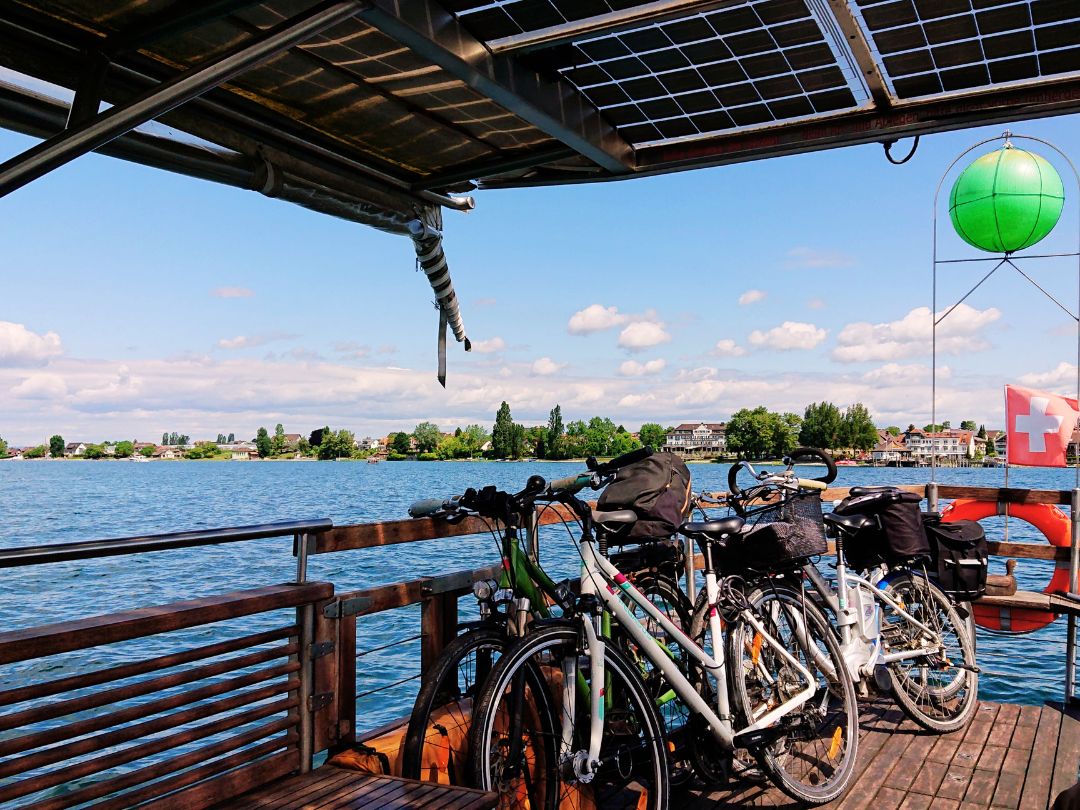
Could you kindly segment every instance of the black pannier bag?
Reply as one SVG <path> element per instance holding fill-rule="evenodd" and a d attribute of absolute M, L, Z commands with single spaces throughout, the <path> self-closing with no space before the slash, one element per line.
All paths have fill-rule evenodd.
<path fill-rule="evenodd" d="M 949 596 L 958 601 L 970 601 L 985 595 L 988 566 L 988 546 L 982 526 L 977 521 L 963 520 L 942 522 L 937 514 L 925 515 L 926 529 L 936 566 L 939 585 Z"/>
<path fill-rule="evenodd" d="M 773 570 L 800 563 L 807 558 L 825 554 L 828 548 L 823 526 L 821 502 L 819 493 L 796 493 L 778 504 L 748 511 L 746 518 L 746 528 L 738 535 L 729 539 L 722 562 L 724 569 L 743 568 Z"/>
<path fill-rule="evenodd" d="M 640 461 L 617 470 L 615 481 L 608 485 L 597 501 L 598 510 L 605 511 L 632 509 L 639 517 L 624 538 L 629 541 L 672 537 L 690 513 L 691 477 L 690 470 L 679 455 L 669 452 L 657 452 Z"/>
<path fill-rule="evenodd" d="M 849 496 L 833 509 L 839 515 L 865 515 L 877 517 L 877 524 L 860 531 L 844 544 L 845 557 L 850 567 L 862 570 L 881 563 L 898 563 L 931 556 L 931 549 L 923 524 L 920 506 L 922 498 L 916 493 L 890 488 Z"/>

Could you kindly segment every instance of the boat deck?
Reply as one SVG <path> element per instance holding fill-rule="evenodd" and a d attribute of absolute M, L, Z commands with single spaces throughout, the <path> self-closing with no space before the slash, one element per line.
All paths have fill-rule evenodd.
<path fill-rule="evenodd" d="M 310 773 L 286 778 L 219 805 L 220 810 L 337 810 L 375 810 L 379 808 L 413 808 L 427 810 L 484 810 L 495 806 L 497 798 L 495 794 L 471 789 L 452 787 L 385 776 L 375 776 L 340 769 L 327 765 Z"/>
<path fill-rule="evenodd" d="M 840 810 L 894 810 L 1002 808 L 1016 809 L 1047 808 L 1059 793 L 1076 783 L 1080 758 L 1080 711 L 1062 708 L 1061 704 L 1025 706 L 984 702 L 979 705 L 977 715 L 967 729 L 947 735 L 935 735 L 919 729 L 888 701 L 873 702 L 863 711 L 856 781 L 843 798 L 826 806 Z M 794 807 L 798 805 L 770 784 L 743 782 L 721 791 L 696 791 L 684 810 L 741 806 Z"/>

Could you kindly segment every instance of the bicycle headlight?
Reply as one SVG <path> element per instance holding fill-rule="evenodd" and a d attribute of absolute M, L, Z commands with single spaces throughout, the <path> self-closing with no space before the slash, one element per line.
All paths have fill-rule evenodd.
<path fill-rule="evenodd" d="M 474 583 L 473 588 L 474 596 L 481 601 L 486 601 L 490 599 L 494 591 L 495 583 L 489 580 L 479 580 Z"/>

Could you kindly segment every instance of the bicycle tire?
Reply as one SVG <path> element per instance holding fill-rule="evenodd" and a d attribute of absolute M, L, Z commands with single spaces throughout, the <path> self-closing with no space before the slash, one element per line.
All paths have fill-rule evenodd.
<path fill-rule="evenodd" d="M 895 598 L 899 596 L 908 613 L 941 635 L 946 644 L 945 656 L 927 656 L 929 664 L 921 659 L 905 659 L 887 664 L 894 699 L 904 713 L 919 726 L 936 733 L 948 733 L 966 727 L 976 715 L 978 690 L 978 673 L 972 669 L 976 664 L 973 638 L 949 597 L 930 579 L 907 571 L 891 579 L 885 591 Z M 897 620 L 887 629 L 885 625 L 891 610 L 883 605 L 883 645 L 887 650 L 904 641 L 902 627 L 907 621 L 893 614 Z M 933 672 L 951 672 L 959 673 L 935 685 L 929 685 Z M 912 678 L 906 669 L 912 661 L 918 668 L 918 680 Z M 952 662 L 959 656 L 964 664 L 959 668 Z M 931 612 L 926 603 L 932 600 L 935 606 Z"/>
<path fill-rule="evenodd" d="M 513 642 L 500 627 L 492 626 L 473 629 L 453 639 L 444 649 L 428 672 L 414 703 L 402 750 L 401 773 L 404 778 L 439 781 L 438 771 L 423 767 L 425 762 L 443 762 L 451 784 L 469 786 L 472 772 L 468 763 L 467 734 L 458 748 L 443 724 L 432 722 L 432 714 L 446 713 L 458 722 L 469 724 L 476 698 L 494 662 L 488 662 L 486 674 L 482 672 L 479 660 L 475 677 L 461 684 L 460 666 L 471 655 L 485 652 L 502 654 Z M 445 750 L 432 752 L 432 728 L 438 736 L 434 738 L 447 740 Z"/>
<path fill-rule="evenodd" d="M 755 588 L 745 596 L 755 616 L 785 648 L 815 679 L 817 690 L 809 700 L 776 721 L 763 732 L 765 742 L 750 746 L 762 767 L 780 789 L 795 800 L 811 805 L 823 805 L 841 796 L 853 780 L 859 739 L 859 713 L 855 689 L 831 624 L 817 606 L 797 589 L 771 582 Z M 747 725 L 759 708 L 770 709 L 771 703 L 798 689 L 797 674 L 770 645 L 758 643 L 756 629 L 746 620 L 736 620 L 728 633 L 728 657 L 733 688 L 732 703 Z M 774 599 L 783 609 L 773 612 L 764 606 Z M 775 622 L 777 616 L 786 617 L 787 632 Z M 826 670 L 814 660 L 828 658 Z M 800 641 L 801 633 L 812 643 Z M 764 669 L 766 677 L 756 677 Z M 800 616 L 804 630 L 799 630 Z"/>
<path fill-rule="evenodd" d="M 541 805 L 553 810 L 576 791 L 588 788 L 597 807 L 621 807 L 623 797 L 630 803 L 624 806 L 667 810 L 670 789 L 662 723 L 635 667 L 613 644 L 605 644 L 606 685 L 605 694 L 612 705 L 604 714 L 604 747 L 600 750 L 604 764 L 586 784 L 573 778 L 572 756 L 586 747 L 581 741 L 588 739 L 590 716 L 587 704 L 577 710 L 578 726 L 573 730 L 572 751 L 562 751 L 562 716 L 554 709 L 561 697 L 561 686 L 552 693 L 542 673 L 556 673 L 556 684 L 561 677 L 563 661 L 571 661 L 574 672 L 587 677 L 590 668 L 579 653 L 581 629 L 570 623 L 538 628 L 505 653 L 494 668 L 478 702 L 470 735 L 470 748 L 473 752 L 474 784 L 481 789 L 496 791 L 500 795 L 499 808 L 520 806 L 512 792 L 521 786 L 507 785 L 502 778 L 506 745 L 513 746 L 513 731 L 508 741 L 497 725 L 528 708 L 530 698 L 540 697 L 539 703 L 547 702 L 546 728 L 530 730 L 535 759 L 551 757 L 543 767 L 549 783 L 557 789 L 545 791 L 540 801 L 529 801 L 529 806 Z M 519 705 L 523 708 L 515 712 L 514 691 L 519 685 L 532 690 Z M 542 720 L 544 712 L 538 704 L 534 713 Z M 509 696 L 510 707 L 503 706 Z"/>

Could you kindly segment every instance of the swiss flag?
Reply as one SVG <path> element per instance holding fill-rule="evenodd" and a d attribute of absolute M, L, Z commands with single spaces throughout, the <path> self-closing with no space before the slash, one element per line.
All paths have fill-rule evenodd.
<path fill-rule="evenodd" d="M 1080 415 L 1077 400 L 1006 384 L 1006 421 L 1008 461 L 1010 465 L 1029 466 L 1066 467 L 1066 450 Z"/>

